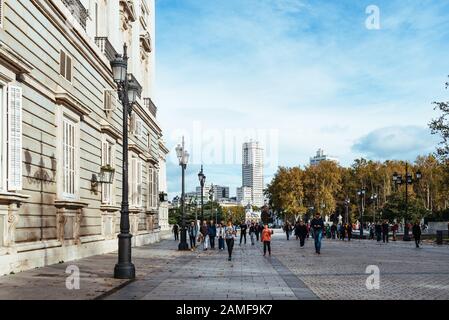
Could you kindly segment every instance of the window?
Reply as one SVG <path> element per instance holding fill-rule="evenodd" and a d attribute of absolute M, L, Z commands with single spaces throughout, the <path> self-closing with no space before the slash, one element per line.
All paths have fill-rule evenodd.
<path fill-rule="evenodd" d="M 149 209 L 157 209 L 158 203 L 158 172 L 157 170 L 153 168 L 149 168 L 149 179 L 148 205 Z"/>
<path fill-rule="evenodd" d="M 60 52 L 60 75 L 70 82 L 72 82 L 72 58 L 62 50 Z"/>
<path fill-rule="evenodd" d="M 136 207 L 141 207 L 142 205 L 142 161 L 136 157 L 134 155 L 131 159 L 131 166 L 130 170 L 131 180 L 131 187 L 130 185 L 131 193 L 131 206 Z"/>
<path fill-rule="evenodd" d="M 115 167 L 115 145 L 111 139 L 104 138 L 102 142 L 102 166 L 109 166 L 113 168 Z M 115 196 L 114 191 L 115 190 L 114 185 L 114 181 L 111 183 L 104 183 L 102 186 L 102 204 L 113 205 L 115 204 L 114 197 Z"/>
<path fill-rule="evenodd" d="M 63 197 L 73 199 L 76 197 L 76 142 L 76 123 L 68 118 L 64 117 L 63 122 L 63 132 L 62 136 L 63 146 L 63 161 L 62 165 L 63 171 Z"/>
<path fill-rule="evenodd" d="M 116 108 L 119 102 L 118 101 L 117 93 L 116 91 L 112 89 L 109 89 L 104 91 L 104 110 L 107 112 L 113 112 Z"/>
<path fill-rule="evenodd" d="M 143 123 L 141 119 L 136 119 L 135 133 L 134 133 L 138 138 L 142 137 L 143 133 Z"/>
<path fill-rule="evenodd" d="M 0 189 L 11 191 L 22 190 L 22 88 L 10 85 L 4 86 L 0 86 L 0 164 Z"/>

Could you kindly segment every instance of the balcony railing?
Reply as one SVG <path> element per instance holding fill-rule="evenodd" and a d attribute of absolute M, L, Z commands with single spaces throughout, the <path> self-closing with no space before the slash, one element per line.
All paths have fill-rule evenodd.
<path fill-rule="evenodd" d="M 95 42 L 96 44 L 109 61 L 112 61 L 115 57 L 117 53 L 117 52 L 109 41 L 107 37 L 95 37 Z"/>
<path fill-rule="evenodd" d="M 81 0 L 63 0 L 63 4 L 67 7 L 73 16 L 78 22 L 82 27 L 85 31 L 86 29 L 86 23 L 88 15 L 88 13 L 86 9 L 80 1 Z"/>
<path fill-rule="evenodd" d="M 157 108 L 152 101 L 151 98 L 144 98 L 144 105 L 150 112 L 156 118 Z"/>

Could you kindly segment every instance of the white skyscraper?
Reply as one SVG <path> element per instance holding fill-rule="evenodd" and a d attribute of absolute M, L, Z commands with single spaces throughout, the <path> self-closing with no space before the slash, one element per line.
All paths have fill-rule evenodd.
<path fill-rule="evenodd" d="M 259 142 L 250 141 L 243 144 L 242 161 L 242 187 L 247 187 L 251 188 L 251 204 L 260 207 L 264 205 L 263 186 L 264 186 L 263 177 L 263 149 L 260 147 Z"/>

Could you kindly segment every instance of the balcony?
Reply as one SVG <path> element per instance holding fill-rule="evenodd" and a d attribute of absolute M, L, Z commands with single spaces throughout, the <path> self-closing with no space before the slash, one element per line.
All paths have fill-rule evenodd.
<path fill-rule="evenodd" d="M 151 98 L 144 98 L 144 105 L 154 117 L 156 117 L 157 109 L 157 108 L 152 101 Z"/>
<path fill-rule="evenodd" d="M 71 13 L 72 15 L 77 21 L 86 32 L 86 23 L 88 15 L 88 13 L 86 9 L 80 1 L 81 0 L 62 0 L 64 4 Z"/>
<path fill-rule="evenodd" d="M 128 82 L 135 82 L 139 88 L 137 96 L 140 98 L 141 98 L 142 87 L 133 74 L 129 73 L 128 74 Z"/>
<path fill-rule="evenodd" d="M 109 61 L 112 61 L 115 57 L 117 53 L 117 52 L 109 41 L 107 37 L 95 37 L 95 42 L 96 44 Z"/>

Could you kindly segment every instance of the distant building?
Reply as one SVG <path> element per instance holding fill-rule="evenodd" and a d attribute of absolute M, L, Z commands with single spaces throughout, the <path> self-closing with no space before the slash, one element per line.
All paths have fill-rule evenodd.
<path fill-rule="evenodd" d="M 310 158 L 310 165 L 316 165 L 323 161 L 333 161 L 338 164 L 339 163 L 339 159 L 336 157 L 330 156 L 324 153 L 324 150 L 320 148 L 321 149 L 318 149 L 315 156 Z"/>
<path fill-rule="evenodd" d="M 217 201 L 229 199 L 229 195 L 230 195 L 229 191 L 229 187 L 225 186 L 214 185 L 213 187 L 214 193 L 214 197 Z"/>
<path fill-rule="evenodd" d="M 252 203 L 252 188 L 243 186 L 244 187 L 238 187 L 236 192 L 237 194 L 237 202 L 241 205 L 245 206 Z"/>

